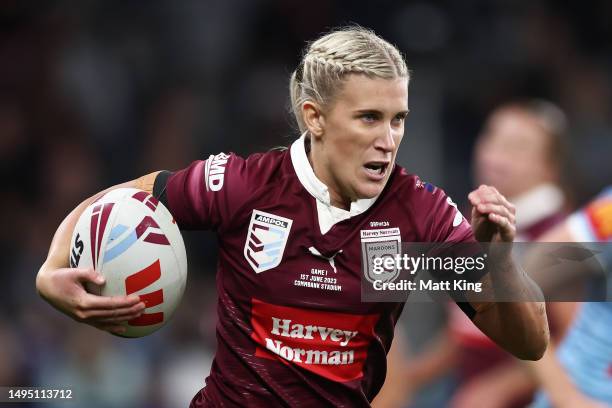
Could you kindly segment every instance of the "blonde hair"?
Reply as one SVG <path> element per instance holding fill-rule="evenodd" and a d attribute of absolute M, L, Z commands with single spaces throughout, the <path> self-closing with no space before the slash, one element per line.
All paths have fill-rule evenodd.
<path fill-rule="evenodd" d="M 297 122 L 300 132 L 307 131 L 301 113 L 302 104 L 306 101 L 313 101 L 324 107 L 329 106 L 348 74 L 355 73 L 386 79 L 403 78 L 409 79 L 409 72 L 403 57 L 397 48 L 377 35 L 373 31 L 357 26 L 351 26 L 332 31 L 313 42 L 307 47 L 298 68 L 292 73 L 290 80 L 290 93 L 292 110 Z"/>

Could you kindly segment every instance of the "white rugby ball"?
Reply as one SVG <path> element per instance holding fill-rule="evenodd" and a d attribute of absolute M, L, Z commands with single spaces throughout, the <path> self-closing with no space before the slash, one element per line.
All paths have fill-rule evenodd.
<path fill-rule="evenodd" d="M 124 337 L 139 337 L 147 335 L 162 327 L 170 318 L 181 300 L 185 288 L 187 275 L 187 264 L 185 246 L 178 227 L 167 208 L 147 192 L 132 188 L 121 188 L 112 190 L 93 203 L 82 213 L 73 232 L 69 263 L 71 267 L 85 268 L 92 267 L 103 275 L 106 281 L 102 288 L 89 284 L 87 290 L 101 296 L 111 296 L 137 294 L 146 305 L 146 309 L 140 317 L 127 322 Z"/>

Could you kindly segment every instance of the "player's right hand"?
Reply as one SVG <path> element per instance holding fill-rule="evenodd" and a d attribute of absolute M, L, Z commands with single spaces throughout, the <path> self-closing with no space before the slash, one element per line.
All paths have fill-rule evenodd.
<path fill-rule="evenodd" d="M 145 309 L 145 305 L 137 295 L 105 297 L 92 294 L 87 292 L 84 285 L 87 281 L 94 285 L 101 286 L 105 283 L 104 277 L 93 269 L 71 268 L 63 268 L 46 270 L 42 267 L 37 276 L 36 284 L 39 294 L 54 307 L 76 320 L 93 326 L 101 330 L 121 335 L 125 330 L 124 323 L 141 315 Z"/>

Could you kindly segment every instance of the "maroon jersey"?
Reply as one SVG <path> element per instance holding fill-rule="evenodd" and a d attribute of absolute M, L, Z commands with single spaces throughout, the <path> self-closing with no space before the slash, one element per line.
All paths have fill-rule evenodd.
<path fill-rule="evenodd" d="M 383 192 L 377 198 L 356 200 L 348 211 L 331 206 L 327 187 L 315 177 L 306 154 L 302 137 L 288 150 L 254 154 L 245 159 L 232 154 L 217 154 L 173 174 L 167 179 L 165 202 L 182 229 L 214 229 L 220 242 L 217 278 L 218 301 L 217 352 L 206 385 L 193 399 L 191 406 L 368 406 L 383 384 L 386 373 L 386 357 L 393 335 L 394 326 L 403 307 L 401 303 L 361 303 L 361 240 L 379 236 L 384 240 L 394 237 L 403 242 L 474 241 L 470 227 L 444 192 L 395 167 Z"/>

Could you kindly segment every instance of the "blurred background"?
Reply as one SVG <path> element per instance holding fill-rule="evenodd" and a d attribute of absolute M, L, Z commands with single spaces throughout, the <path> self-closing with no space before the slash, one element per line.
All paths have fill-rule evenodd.
<path fill-rule="evenodd" d="M 216 241 L 210 233 L 186 233 L 190 266 L 187 292 L 174 320 L 160 332 L 140 340 L 117 339 L 69 320 L 38 298 L 33 284 L 54 232 L 65 215 L 83 199 L 108 186 L 160 169 L 175 170 L 214 153 L 232 151 L 243 155 L 290 143 L 298 134 L 289 112 L 288 77 L 298 62 L 305 42 L 338 25 L 356 23 L 371 28 L 401 49 L 412 72 L 409 116 L 398 163 L 444 189 L 460 203 L 474 185 L 471 166 L 475 141 L 487 116 L 497 105 L 516 98 L 537 97 L 553 101 L 566 112 L 570 125 L 570 160 L 564 172 L 574 208 L 601 189 L 612 175 L 612 1 L 472 0 L 450 1 L 328 1 L 246 0 L 56 1 L 34 2 L 3 0 L 0 4 L 0 166 L 3 182 L 0 204 L 0 286 L 0 385 L 31 386 L 69 386 L 88 400 L 87 407 L 185 407 L 203 383 L 214 353 Z"/>

